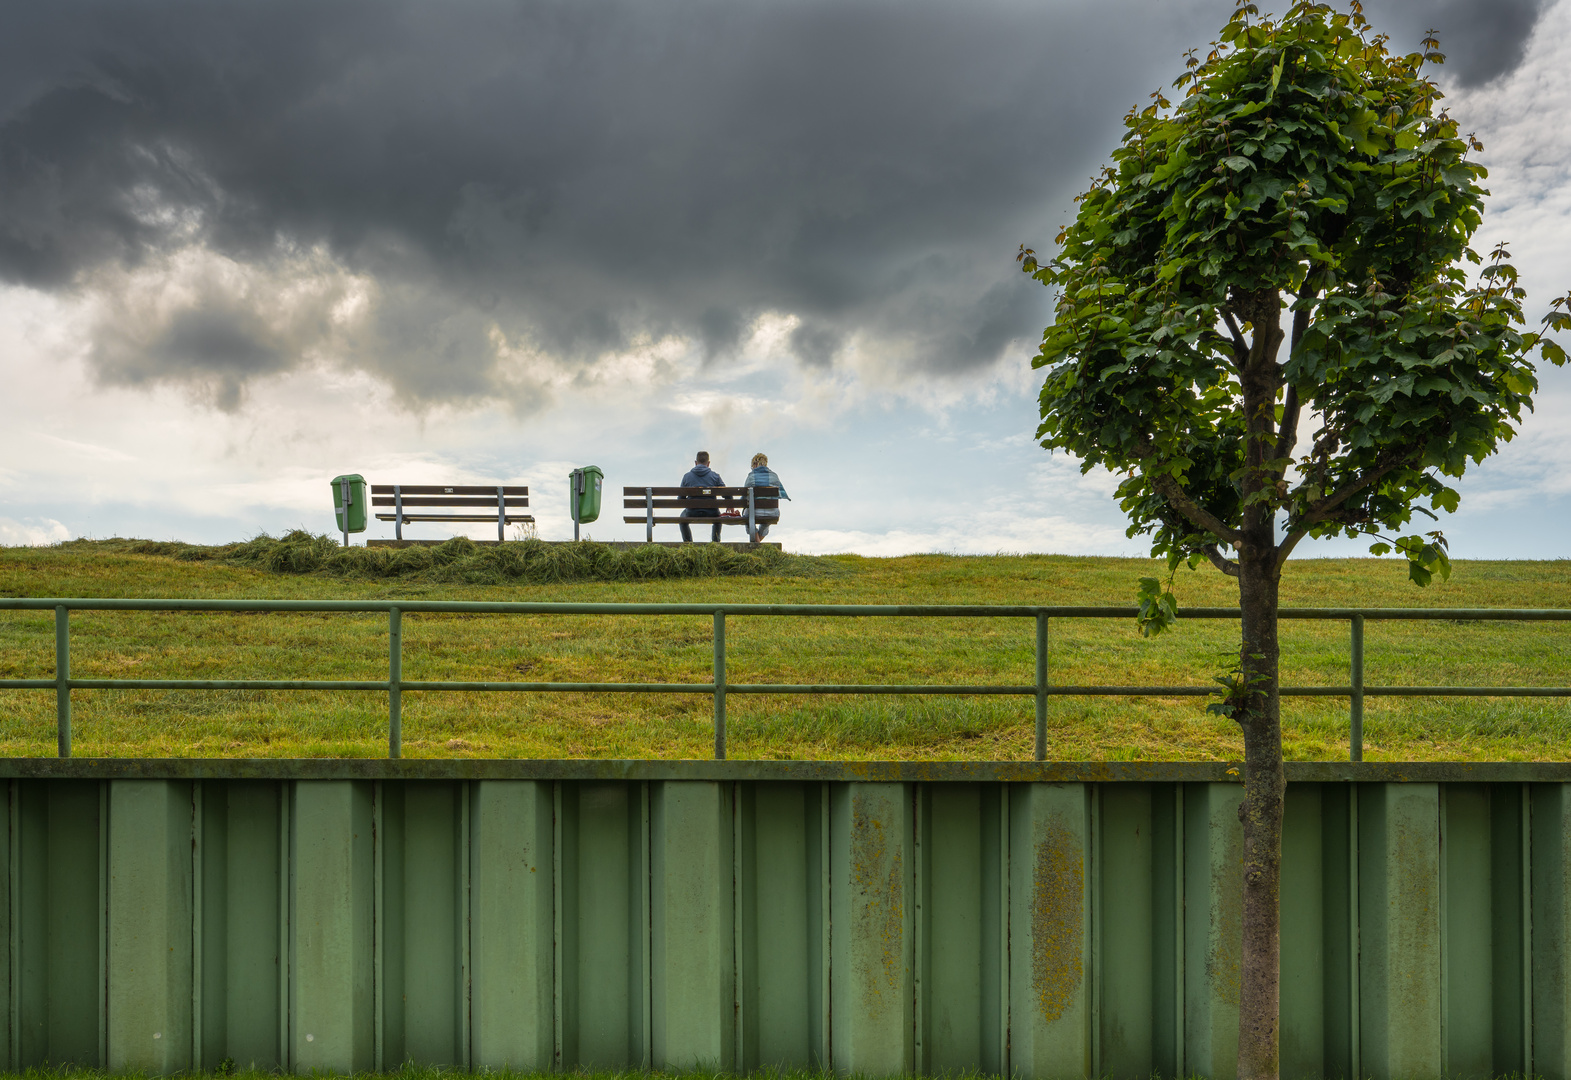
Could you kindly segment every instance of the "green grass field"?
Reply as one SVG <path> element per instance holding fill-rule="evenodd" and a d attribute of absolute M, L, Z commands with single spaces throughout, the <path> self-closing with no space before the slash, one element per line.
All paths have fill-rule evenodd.
<path fill-rule="evenodd" d="M 1159 572 L 1146 560 L 1047 556 L 775 557 L 738 562 L 693 552 L 690 564 L 662 563 L 641 579 L 638 564 L 589 558 L 548 573 L 522 553 L 479 555 L 455 545 L 452 558 L 399 567 L 286 559 L 240 545 L 220 550 L 122 541 L 77 541 L 51 548 L 0 548 L 0 595 L 43 597 L 386 598 L 649 602 L 703 602 L 1131 604 L 1138 577 Z M 381 614 L 91 613 L 72 616 L 72 674 L 86 678 L 386 678 L 386 619 Z M 385 753 L 386 697 L 374 692 L 78 691 L 73 696 L 77 756 L 378 756 Z M 712 661 L 709 618 L 416 615 L 404 617 L 405 679 L 707 682 Z M 711 752 L 711 701 L 703 695 L 409 693 L 404 694 L 404 749 L 408 757 L 708 757 Z M 729 677 L 733 682 L 941 682 L 1029 684 L 1033 677 L 1033 630 L 1026 620 L 733 618 L 727 625 Z M 1029 759 L 1034 709 L 1029 698 L 733 697 L 727 703 L 731 758 Z M 1571 684 L 1571 624 L 1369 623 L 1366 678 L 1369 684 L 1552 685 Z M 1571 706 L 1559 699 L 1370 699 L 1365 707 L 1367 759 L 1565 760 L 1571 753 Z M 1378 560 L 1301 560 L 1284 577 L 1283 604 L 1300 606 L 1571 607 L 1571 563 L 1458 561 L 1450 582 L 1419 590 L 1406 581 L 1404 563 Z M 1061 760 L 1238 759 L 1242 743 L 1230 721 L 1206 715 L 1203 698 L 1053 698 L 1049 708 L 1049 757 Z M 1237 628 L 1221 622 L 1181 622 L 1177 632 L 1147 641 L 1128 620 L 1059 620 L 1052 624 L 1051 679 L 1058 684 L 1205 684 L 1229 667 Z M 1349 677 L 1346 623 L 1284 623 L 1283 679 L 1286 684 L 1345 684 Z M 1284 700 L 1284 739 L 1289 759 L 1346 759 L 1347 701 L 1335 698 Z M 54 699 L 49 691 L 0 691 L 0 756 L 36 756 L 54 753 Z M 53 616 L 40 612 L 0 612 L 0 678 L 48 678 L 53 674 Z M 1183 606 L 1236 606 L 1233 582 L 1206 568 L 1179 574 L 1175 587 Z"/>
<path fill-rule="evenodd" d="M 728 1080 L 737 1074 L 711 1071 L 672 1072 L 662 1071 L 603 1071 L 533 1072 L 485 1069 L 479 1074 L 501 1080 L 560 1080 L 564 1076 L 582 1080 Z M 112 1072 L 93 1068 L 48 1065 L 15 1072 L 0 1071 L 0 1080 L 123 1080 L 147 1075 L 143 1073 Z M 456 1075 L 468 1075 L 468 1071 L 450 1066 L 424 1066 L 408 1063 L 402 1067 L 381 1072 L 367 1072 L 352 1074 L 361 1077 L 384 1077 L 402 1080 L 446 1080 Z M 179 1074 L 192 1080 L 259 1080 L 276 1078 L 280 1073 L 226 1064 L 215 1071 L 195 1071 Z M 766 1068 L 747 1074 L 760 1080 L 835 1080 L 840 1074 L 810 1070 Z M 969 1073 L 953 1074 L 953 1080 L 970 1080 L 987 1074 Z"/>
<path fill-rule="evenodd" d="M 580 1080 L 730 1080 L 737 1074 L 711 1071 L 672 1072 L 662 1071 L 602 1071 L 532 1072 L 480 1069 L 479 1074 L 499 1080 L 560 1080 L 565 1076 Z M 122 1080 L 144 1077 L 145 1073 L 112 1072 L 101 1069 L 51 1065 L 14 1072 L 0 1071 L 0 1080 Z M 359 1077 L 384 1077 L 402 1080 L 447 1080 L 451 1077 L 469 1075 L 468 1071 L 450 1066 L 424 1066 L 411 1064 L 387 1071 L 354 1073 Z M 209 1071 L 195 1071 L 178 1074 L 191 1080 L 274 1080 L 280 1073 L 239 1066 Z M 841 1073 L 766 1068 L 747 1074 L 760 1080 L 837 1080 Z M 952 1080 L 978 1080 L 986 1074 L 968 1072 L 951 1075 Z M 311 1073 L 316 1076 L 337 1074 Z"/>

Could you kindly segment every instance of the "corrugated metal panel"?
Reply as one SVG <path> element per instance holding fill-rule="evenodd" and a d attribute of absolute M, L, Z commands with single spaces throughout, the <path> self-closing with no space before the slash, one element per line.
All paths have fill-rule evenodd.
<path fill-rule="evenodd" d="M 825 1067 L 867 1074 L 979 1071 L 1033 1077 L 1232 1076 L 1237 1033 L 1240 833 L 1237 784 L 1202 781 L 1075 783 L 707 779 L 21 779 L 9 781 L 3 845 L 4 1047 L 12 1067 L 72 1063 L 164 1074 L 223 1062 L 294 1071 L 392 1069 L 403 1063 L 522 1069 Z M 1571 802 L 1562 782 L 1294 783 L 1289 790 L 1283 853 L 1282 1020 L 1284 1076 L 1568 1076 Z"/>

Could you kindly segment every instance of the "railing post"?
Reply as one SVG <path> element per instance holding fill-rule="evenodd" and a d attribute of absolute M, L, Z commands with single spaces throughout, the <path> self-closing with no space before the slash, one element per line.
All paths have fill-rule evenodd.
<path fill-rule="evenodd" d="M 1364 666 L 1364 615 L 1356 614 L 1351 617 L 1351 686 L 1350 711 L 1350 761 L 1363 761 Z"/>
<path fill-rule="evenodd" d="M 57 731 L 58 757 L 65 758 L 71 757 L 71 721 L 70 670 L 68 609 L 62 605 L 55 608 L 56 654 Z"/>
<path fill-rule="evenodd" d="M 389 609 L 389 714 L 388 757 L 394 759 L 401 758 L 401 684 L 402 680 L 401 635 L 401 610 L 396 606 Z"/>
<path fill-rule="evenodd" d="M 1035 618 L 1036 639 L 1035 650 L 1036 667 L 1035 678 L 1035 761 L 1046 761 L 1047 719 L 1048 632 L 1049 622 L 1048 616 L 1039 612 Z"/>
<path fill-rule="evenodd" d="M 716 760 L 724 760 L 726 756 L 726 727 L 725 616 L 723 610 L 716 610 L 714 614 L 714 752 Z"/>

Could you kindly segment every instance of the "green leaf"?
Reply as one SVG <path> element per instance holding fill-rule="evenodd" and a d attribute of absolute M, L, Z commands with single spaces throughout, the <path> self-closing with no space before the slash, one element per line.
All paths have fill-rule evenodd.
<path fill-rule="evenodd" d="M 1177 622 L 1177 599 L 1169 590 L 1164 590 L 1159 579 L 1151 577 L 1140 578 L 1140 587 L 1137 593 L 1139 608 L 1136 625 L 1144 637 L 1150 637 L 1163 633 Z"/>
<path fill-rule="evenodd" d="M 1534 388 L 1535 382 L 1530 375 L 1520 370 L 1512 370 L 1504 373 L 1503 380 L 1507 388 L 1516 393 L 1523 394 L 1531 392 Z"/>

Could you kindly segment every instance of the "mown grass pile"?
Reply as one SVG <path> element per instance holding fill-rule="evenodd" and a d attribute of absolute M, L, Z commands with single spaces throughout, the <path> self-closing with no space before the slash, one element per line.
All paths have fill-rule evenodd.
<path fill-rule="evenodd" d="M 430 557 L 424 569 L 384 576 L 338 559 L 342 549 L 305 534 L 210 548 L 121 540 L 0 549 L 0 596 L 312 599 L 462 599 L 640 603 L 1131 605 L 1138 578 L 1162 572 L 1151 560 L 1049 556 L 796 557 L 731 551 L 707 545 L 618 551 L 601 545 L 543 547 L 542 556 L 565 561 L 531 570 L 529 544 L 476 548 L 462 541 L 427 549 L 356 549 L 352 558 Z M 388 618 L 381 613 L 77 612 L 70 619 L 73 674 L 81 678 L 377 680 L 388 673 Z M 712 620 L 705 616 L 404 613 L 403 677 L 428 681 L 708 683 L 712 673 Z M 384 691 L 100 690 L 73 693 L 75 751 L 81 756 L 358 757 L 386 754 L 387 699 Z M 727 620 L 728 679 L 735 684 L 909 683 L 1028 686 L 1034 678 L 1033 621 L 1020 618 L 805 617 L 756 615 Z M 707 694 L 407 691 L 402 697 L 405 756 L 699 758 L 712 754 L 712 701 Z M 728 743 L 732 758 L 1029 760 L 1034 709 L 1030 697 L 735 695 L 728 700 Z M 1571 666 L 1571 623 L 1428 621 L 1366 624 L 1369 686 L 1565 686 Z M 1366 757 L 1373 760 L 1565 760 L 1571 757 L 1571 707 L 1565 699 L 1370 697 L 1365 706 Z M 1417 590 L 1399 560 L 1299 560 L 1283 575 L 1284 606 L 1571 607 L 1571 563 L 1458 561 L 1450 581 Z M 1049 681 L 1064 685 L 1209 686 L 1237 657 L 1237 622 L 1187 619 L 1161 638 L 1142 639 L 1131 619 L 1053 618 L 1050 631 Z M 1047 751 L 1054 760 L 1238 760 L 1242 749 L 1236 724 L 1205 712 L 1206 697 L 1052 697 Z M 1283 623 L 1283 682 L 1291 686 L 1346 685 L 1350 677 L 1347 621 Z M 1345 760 L 1348 754 L 1348 699 L 1295 697 L 1283 700 L 1284 749 L 1292 759 Z M 55 696 L 48 690 L 0 690 L 0 757 L 53 754 Z M 0 679 L 53 676 L 53 613 L 0 611 Z M 1178 575 L 1180 608 L 1237 606 L 1236 582 L 1206 568 Z M 654 576 L 650 562 L 675 556 L 693 575 Z"/>
<path fill-rule="evenodd" d="M 437 545 L 400 548 L 342 547 L 335 536 L 295 530 L 277 538 L 264 534 L 246 541 L 217 546 L 192 545 L 176 541 L 129 540 L 69 541 L 61 547 L 162 556 L 185 562 L 217 562 L 292 574 L 319 574 L 341 578 L 394 579 L 477 585 L 595 581 L 618 582 L 688 578 L 753 576 L 821 572 L 812 558 L 788 555 L 773 547 L 762 547 L 756 552 L 734 550 L 720 545 L 692 544 L 676 548 L 646 544 L 624 550 L 592 541 L 550 544 L 534 538 L 495 545 L 480 545 L 465 537 L 455 537 Z"/>

